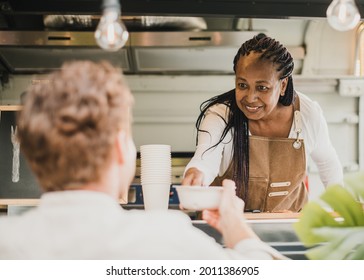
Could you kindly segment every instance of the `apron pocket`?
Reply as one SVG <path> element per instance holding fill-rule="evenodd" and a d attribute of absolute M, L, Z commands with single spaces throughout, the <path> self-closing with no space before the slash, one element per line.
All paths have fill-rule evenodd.
<path fill-rule="evenodd" d="M 246 203 L 245 208 L 247 211 L 260 210 L 261 212 L 265 211 L 265 202 L 269 184 L 269 182 L 268 178 L 262 177 L 249 177 L 249 182 L 248 199 L 244 202 Z"/>

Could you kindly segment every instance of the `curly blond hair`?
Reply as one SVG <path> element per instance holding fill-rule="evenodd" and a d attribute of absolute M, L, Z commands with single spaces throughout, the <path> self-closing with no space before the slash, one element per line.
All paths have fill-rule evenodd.
<path fill-rule="evenodd" d="M 29 87 L 23 99 L 23 107 L 18 116 L 18 135 L 22 151 L 26 157 L 42 188 L 47 191 L 66 190 L 68 186 L 99 181 L 104 171 L 112 158 L 115 138 L 119 130 L 130 126 L 130 109 L 133 102 L 133 98 L 120 70 L 114 67 L 108 62 L 75 61 L 65 63 L 60 69 L 50 74 L 45 81 Z"/>

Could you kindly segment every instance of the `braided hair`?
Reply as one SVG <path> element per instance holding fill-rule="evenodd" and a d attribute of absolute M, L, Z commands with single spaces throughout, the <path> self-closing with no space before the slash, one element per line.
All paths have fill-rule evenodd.
<path fill-rule="evenodd" d="M 200 128 L 201 123 L 208 109 L 217 104 L 225 104 L 229 109 L 229 114 L 226 121 L 221 115 L 226 125 L 218 142 L 212 146 L 208 148 L 208 150 L 213 148 L 220 144 L 229 131 L 232 130 L 233 138 L 233 154 L 232 158 L 233 164 L 233 179 L 237 187 L 237 195 L 246 201 L 248 197 L 249 165 L 249 134 L 248 119 L 242 111 L 238 107 L 235 98 L 235 89 L 232 90 L 207 100 L 200 105 L 200 114 L 196 122 L 196 127 L 198 132 L 210 133 Z M 291 105 L 294 100 L 295 92 L 293 87 L 292 74 L 294 67 L 293 59 L 288 51 L 284 46 L 274 39 L 263 34 L 259 34 L 242 44 L 233 60 L 233 69 L 236 73 L 237 64 L 241 56 L 247 56 L 252 52 L 261 53 L 259 59 L 263 60 L 270 61 L 277 65 L 277 72 L 280 72 L 280 79 L 284 79 L 288 77 L 288 81 L 284 96 L 279 97 L 278 102 L 285 106 Z M 198 135 L 195 143 L 198 144 Z"/>

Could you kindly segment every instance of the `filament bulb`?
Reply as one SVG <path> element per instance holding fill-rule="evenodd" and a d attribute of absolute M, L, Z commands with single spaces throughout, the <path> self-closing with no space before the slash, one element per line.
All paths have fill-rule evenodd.
<path fill-rule="evenodd" d="M 119 18 L 120 16 L 120 10 L 114 7 L 110 8 L 106 7 L 101 18 L 96 30 L 95 34 L 95 38 L 99 46 L 104 49 L 110 51 L 116 51 L 124 46 L 128 40 L 129 34 L 125 26 Z"/>
<path fill-rule="evenodd" d="M 352 29 L 356 27 L 360 20 L 360 14 L 354 0 L 333 0 L 329 6 L 326 13 L 328 21 L 331 27 L 339 31 L 347 31 Z"/>

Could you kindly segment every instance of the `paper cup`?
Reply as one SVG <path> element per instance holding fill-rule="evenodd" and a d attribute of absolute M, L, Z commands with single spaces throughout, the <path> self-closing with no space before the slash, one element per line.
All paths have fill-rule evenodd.
<path fill-rule="evenodd" d="M 141 172 L 141 181 L 143 186 L 152 184 L 169 185 L 171 184 L 171 146 L 162 144 L 151 144 L 149 145 L 144 145 L 140 146 Z"/>
<path fill-rule="evenodd" d="M 168 184 L 144 184 L 146 185 L 142 185 L 144 208 L 146 211 L 155 210 L 168 210 L 170 191 L 170 185 Z"/>
<path fill-rule="evenodd" d="M 141 151 L 146 150 L 169 150 L 169 151 L 171 150 L 171 146 L 166 144 L 145 144 L 140 147 Z"/>

